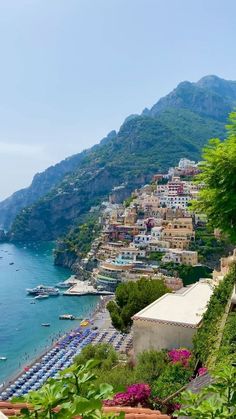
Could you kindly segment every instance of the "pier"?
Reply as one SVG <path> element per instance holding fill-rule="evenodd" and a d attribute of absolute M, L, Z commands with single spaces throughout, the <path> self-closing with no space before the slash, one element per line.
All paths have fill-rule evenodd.
<path fill-rule="evenodd" d="M 73 285 L 66 291 L 62 294 L 68 296 L 76 296 L 95 295 L 101 296 L 106 295 L 113 295 L 113 293 L 108 291 L 102 290 L 97 290 L 94 286 L 89 284 L 88 281 L 83 281 L 76 279 L 74 275 L 73 277 L 69 278 L 70 279 L 64 282 L 67 283 L 71 283 L 73 280 Z"/>

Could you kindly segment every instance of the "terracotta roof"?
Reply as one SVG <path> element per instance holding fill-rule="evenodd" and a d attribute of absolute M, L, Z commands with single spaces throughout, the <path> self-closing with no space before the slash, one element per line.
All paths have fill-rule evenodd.
<path fill-rule="evenodd" d="M 161 412 L 156 410 L 152 410 L 147 408 L 125 407 L 104 407 L 103 409 L 104 413 L 111 413 L 111 412 L 119 414 L 119 412 L 125 412 L 125 418 L 128 419 L 171 419 L 167 414 L 161 414 Z M 15 403 L 7 402 L 0 402 L 0 416 L 2 411 L 6 418 L 13 416 L 20 416 L 20 411 L 23 407 L 27 407 L 27 405 L 23 403 Z M 79 419 L 80 417 L 75 418 Z M 1 415 L 0 418 L 1 419 Z"/>

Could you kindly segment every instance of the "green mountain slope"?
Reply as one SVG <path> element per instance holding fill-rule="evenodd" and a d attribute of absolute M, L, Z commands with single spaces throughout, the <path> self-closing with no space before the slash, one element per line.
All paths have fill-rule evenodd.
<path fill-rule="evenodd" d="M 49 192 L 17 215 L 10 232 L 11 240 L 51 240 L 66 233 L 91 207 L 104 199 L 114 186 L 124 184 L 126 193 L 148 181 L 154 173 L 164 171 L 171 165 L 176 164 L 181 157 L 188 157 L 192 159 L 199 159 L 202 147 L 209 138 L 217 136 L 224 137 L 224 127 L 228 112 L 232 109 L 236 102 L 235 82 L 222 81 L 214 76 L 209 76 L 209 83 L 205 77 L 197 83 L 183 82 L 171 93 L 161 100 L 150 110 L 145 110 L 141 116 L 133 115 L 127 118 L 118 133 L 114 131 L 98 145 L 87 151 L 80 157 L 76 168 L 71 172 L 66 174 L 62 180 L 51 187 Z"/>
<path fill-rule="evenodd" d="M 48 169 L 41 173 L 36 174 L 30 186 L 27 188 L 22 189 L 16 192 L 8 198 L 1 202 L 0 203 L 0 226 L 8 229 L 14 219 L 21 209 L 35 202 L 49 191 L 63 179 L 67 173 L 70 173 L 78 167 L 79 163 L 84 157 L 86 153 L 84 152 L 66 159 L 59 163 L 54 166 L 49 167 Z"/>
<path fill-rule="evenodd" d="M 216 76 L 205 76 L 196 83 L 192 83 L 187 81 L 181 83 L 170 93 L 166 97 L 162 98 L 149 110 L 146 109 L 143 114 L 150 115 L 154 117 L 160 113 L 160 112 L 169 108 L 188 109 L 200 115 L 209 117 L 224 122 L 228 114 L 236 103 L 236 82 L 223 80 Z"/>

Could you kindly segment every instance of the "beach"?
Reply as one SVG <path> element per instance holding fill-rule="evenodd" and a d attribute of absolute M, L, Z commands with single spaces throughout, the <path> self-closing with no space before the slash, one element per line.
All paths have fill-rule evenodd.
<path fill-rule="evenodd" d="M 49 377 L 56 377 L 59 371 L 71 365 L 75 356 L 79 354 L 84 347 L 89 344 L 106 343 L 112 344 L 116 350 L 125 353 L 129 352 L 132 346 L 132 334 L 124 335 L 115 330 L 111 325 L 108 311 L 106 309 L 106 304 L 111 297 L 101 297 L 100 301 L 97 306 L 88 322 L 88 326 L 84 328 L 80 326 L 72 330 L 68 333 L 64 335 L 52 345 L 50 349 L 46 351 L 32 363 L 28 365 L 13 379 L 1 388 L 0 397 L 1 400 L 6 400 L 16 396 L 20 396 L 26 394 L 32 390 L 36 390 L 42 386 Z"/>
<path fill-rule="evenodd" d="M 91 317 L 95 310 L 99 301 L 99 296 L 61 296 L 51 297 L 41 301 L 27 295 L 26 288 L 33 288 L 40 284 L 55 286 L 59 282 L 65 281 L 72 273 L 67 269 L 54 266 L 52 252 L 53 244 L 34 244 L 23 245 L 0 244 L 0 291 L 1 295 L 0 308 L 0 357 L 6 357 L 6 361 L 0 360 L 0 385 L 13 377 L 27 365 L 31 363 L 62 336 L 73 328 L 79 327 L 81 321 L 77 320 L 72 322 L 59 320 L 59 316 L 68 313 L 80 319 Z M 42 327 L 42 324 L 50 324 L 50 327 Z"/>

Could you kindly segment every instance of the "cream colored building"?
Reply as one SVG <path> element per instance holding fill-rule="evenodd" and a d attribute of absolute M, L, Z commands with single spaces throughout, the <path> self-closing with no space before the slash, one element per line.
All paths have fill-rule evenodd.
<path fill-rule="evenodd" d="M 194 266 L 198 264 L 198 252 L 194 251 L 176 249 L 172 249 L 170 248 L 167 253 L 163 256 L 162 261 L 162 262 L 167 263 L 171 262 L 179 264 L 183 264 L 187 265 Z"/>
<path fill-rule="evenodd" d="M 183 250 L 182 253 L 181 258 L 181 262 L 182 264 L 194 266 L 198 264 L 198 253 L 197 251 L 193 251 Z"/>
<path fill-rule="evenodd" d="M 135 355 L 146 350 L 155 350 L 170 349 L 182 347 L 192 347 L 192 340 L 194 335 L 202 320 L 203 315 L 207 308 L 207 305 L 213 292 L 213 287 L 208 279 L 203 279 L 191 286 L 183 289 L 176 293 L 168 293 L 163 296 L 133 316 L 133 344 Z"/>

